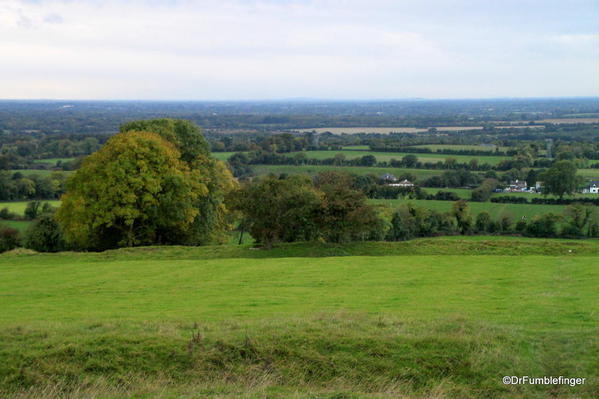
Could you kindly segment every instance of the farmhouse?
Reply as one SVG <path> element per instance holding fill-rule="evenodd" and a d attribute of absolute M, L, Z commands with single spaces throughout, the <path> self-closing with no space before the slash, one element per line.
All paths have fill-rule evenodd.
<path fill-rule="evenodd" d="M 583 191 L 583 193 L 599 194 L 599 181 L 590 181 L 587 186 Z"/>
<path fill-rule="evenodd" d="M 408 180 L 406 179 L 403 180 L 397 183 L 393 183 L 389 184 L 389 186 L 398 187 L 414 187 L 414 184 Z"/>

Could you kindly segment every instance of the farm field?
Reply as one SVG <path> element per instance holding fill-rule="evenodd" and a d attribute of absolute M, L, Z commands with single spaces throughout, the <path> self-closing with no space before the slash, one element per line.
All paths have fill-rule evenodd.
<path fill-rule="evenodd" d="M 1 220 L 0 218 L 0 226 L 7 226 L 15 229 L 20 231 L 21 233 L 25 233 L 29 227 L 33 222 L 24 220 L 20 220 L 16 221 L 12 220 Z"/>
<path fill-rule="evenodd" d="M 94 253 L 0 254 L 0 288 L 3 311 L 0 315 L 0 397 L 48 397 L 108 397 L 252 397 L 395 398 L 399 397 L 492 398 L 596 397 L 599 390 L 597 361 L 599 317 L 596 310 L 599 306 L 599 246 L 597 241 L 537 240 L 506 237 L 453 237 L 396 243 L 288 244 L 269 251 L 250 250 L 248 246 L 195 247 L 150 247 Z M 500 380 L 503 375 L 532 375 L 584 376 L 589 382 L 580 386 L 504 386 Z"/>
<path fill-rule="evenodd" d="M 463 145 L 441 144 L 430 144 L 426 145 L 416 145 L 412 147 L 417 148 L 425 148 L 430 150 L 435 151 L 442 149 L 459 150 L 470 150 L 483 151 L 494 152 L 497 146 L 472 145 Z M 500 151 L 504 151 L 508 150 L 508 147 L 504 147 L 500 146 L 499 149 Z"/>
<path fill-rule="evenodd" d="M 11 202 L 0 202 L 0 209 L 7 207 L 9 211 L 22 215 L 23 215 L 25 210 L 28 203 L 33 201 L 13 201 Z M 60 200 L 41 200 L 42 206 L 44 203 L 48 203 L 54 207 L 60 207 Z"/>
<path fill-rule="evenodd" d="M 302 129 L 298 131 L 306 133 L 311 132 L 324 133 L 329 132 L 335 134 L 348 134 L 371 133 L 379 134 L 402 133 L 414 133 L 427 132 L 429 128 L 399 127 L 323 127 L 325 128 Z M 442 127 L 434 127 L 439 131 L 459 131 L 478 130 L 482 130 L 482 126 L 444 126 Z"/>
<path fill-rule="evenodd" d="M 469 202 L 470 212 L 475 215 L 483 211 L 489 212 L 492 217 L 496 218 L 508 214 L 512 216 L 517 220 L 525 216 L 529 218 L 539 214 L 553 213 L 561 215 L 565 208 L 563 205 L 509 204 L 486 202 Z M 417 206 L 435 210 L 441 212 L 446 212 L 452 209 L 453 201 L 420 200 L 400 199 L 393 200 L 381 199 L 372 199 L 368 201 L 374 204 L 387 206 L 392 208 L 396 208 L 403 203 L 411 203 Z"/>
<path fill-rule="evenodd" d="M 57 162 L 68 162 L 72 161 L 76 159 L 77 158 L 52 158 L 35 160 L 34 162 L 37 163 L 49 164 L 53 166 L 57 164 Z"/>
<path fill-rule="evenodd" d="M 365 151 L 351 151 L 353 150 L 337 151 L 333 150 L 331 151 L 315 151 L 293 152 L 284 154 L 292 157 L 298 154 L 305 154 L 307 158 L 323 159 L 332 158 L 337 154 L 343 154 L 348 159 L 354 159 L 368 155 L 372 155 L 376 157 L 377 161 L 382 162 L 388 162 L 392 159 L 400 160 L 407 155 L 414 155 L 422 162 L 443 162 L 448 158 L 453 158 L 462 163 L 466 163 L 473 159 L 477 159 L 480 164 L 486 163 L 492 165 L 496 165 L 510 157 L 496 156 L 479 156 L 461 155 L 431 154 L 427 153 L 423 154 L 417 153 L 412 154 L 404 153 L 383 152 Z"/>
<path fill-rule="evenodd" d="M 236 153 L 234 152 L 213 152 L 211 153 L 212 157 L 213 157 L 219 160 L 225 161 L 229 159 L 228 158 L 234 154 Z"/>
<path fill-rule="evenodd" d="M 377 167 L 344 167 L 324 165 L 301 165 L 297 166 L 293 165 L 256 165 L 252 168 L 257 175 L 278 174 L 284 173 L 289 174 L 302 174 L 315 175 L 321 172 L 330 170 L 351 173 L 359 175 L 373 174 L 379 177 L 386 173 L 390 173 L 399 176 L 404 173 L 410 173 L 417 177 L 417 179 L 422 180 L 434 176 L 442 175 L 443 170 L 412 169 L 396 168 L 389 167 L 385 168 Z"/>

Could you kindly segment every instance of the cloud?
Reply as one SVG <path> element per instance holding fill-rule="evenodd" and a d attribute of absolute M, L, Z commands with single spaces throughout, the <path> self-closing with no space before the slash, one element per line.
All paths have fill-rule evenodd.
<path fill-rule="evenodd" d="M 43 22 L 51 24 L 60 24 L 64 22 L 64 20 L 60 15 L 52 13 L 53 14 L 48 14 L 43 18 Z"/>
<path fill-rule="evenodd" d="M 596 2 L 579 0 L 571 7 L 557 1 L 507 0 L 502 2 L 375 0 L 168 0 L 49 0 L 27 1 L 5 0 L 0 6 L 0 50 L 4 60 L 0 65 L 0 96 L 7 98 L 137 98 L 204 99 L 316 97 L 340 98 L 461 97 L 571 95 L 599 95 L 599 82 L 594 78 L 599 59 L 596 40 L 599 30 L 595 23 L 599 14 Z"/>

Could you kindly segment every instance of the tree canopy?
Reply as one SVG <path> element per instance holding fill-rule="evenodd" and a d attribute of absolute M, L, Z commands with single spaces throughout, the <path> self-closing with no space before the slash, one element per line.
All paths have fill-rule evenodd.
<path fill-rule="evenodd" d="M 103 249 L 125 246 L 160 244 L 175 244 L 196 245 L 223 240 L 228 223 L 224 197 L 233 186 L 232 176 L 222 162 L 212 159 L 205 140 L 198 127 L 186 121 L 161 119 L 157 120 L 130 122 L 122 127 L 120 133 L 112 137 L 100 150 L 86 158 L 81 167 L 70 179 L 57 218 L 66 239 L 70 244 L 87 249 Z"/>

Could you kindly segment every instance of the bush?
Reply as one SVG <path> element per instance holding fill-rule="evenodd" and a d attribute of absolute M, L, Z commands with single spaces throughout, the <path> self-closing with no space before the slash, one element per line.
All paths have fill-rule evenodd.
<path fill-rule="evenodd" d="M 27 231 L 25 239 L 25 247 L 40 252 L 57 252 L 66 248 L 61 234 L 59 226 L 52 215 L 46 214 L 39 218 Z"/>
<path fill-rule="evenodd" d="M 550 213 L 547 214 L 535 216 L 530 223 L 526 226 L 525 235 L 533 237 L 542 237 L 549 238 L 557 236 L 557 221 L 559 220 L 559 216 Z"/>
<path fill-rule="evenodd" d="M 19 218 L 19 215 L 10 211 L 8 208 L 9 207 L 5 207 L 1 209 L 0 210 L 0 219 L 9 220 L 14 220 Z"/>
<path fill-rule="evenodd" d="M 19 231 L 13 228 L 6 226 L 0 226 L 0 253 L 11 250 L 19 246 L 20 239 L 20 235 Z"/>

